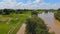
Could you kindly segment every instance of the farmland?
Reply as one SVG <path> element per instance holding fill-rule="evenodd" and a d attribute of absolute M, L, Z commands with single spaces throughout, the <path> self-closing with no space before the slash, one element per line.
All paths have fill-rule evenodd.
<path fill-rule="evenodd" d="M 26 18 L 28 18 L 30 16 L 30 12 L 28 12 L 24 14 L 15 14 L 15 13 L 8 15 L 0 15 L 0 34 L 8 34 L 8 33 L 12 34 L 16 34 L 16 33 L 22 24 L 23 23 L 25 22 Z M 18 26 L 18 27 L 17 28 L 17 26 Z M 9 31 L 10 31 L 10 32 L 9 33 Z"/>
<path fill-rule="evenodd" d="M 28 26 L 26 26 L 27 29 L 26 29 L 26 31 L 29 31 L 29 29 L 30 27 L 28 27 L 28 26 L 33 26 L 33 27 L 31 27 L 33 30 L 30 31 L 33 31 L 33 32 L 31 32 L 32 33 L 35 31 L 36 34 L 38 33 L 38 34 L 41 34 L 42 33 L 45 34 L 48 33 L 49 34 L 50 32 L 48 32 L 49 29 L 48 28 L 49 27 L 52 28 L 52 29 L 54 30 L 55 28 L 53 29 L 53 27 L 56 27 L 56 25 L 55 24 L 53 25 L 53 23 L 56 23 L 54 22 L 54 19 L 60 20 L 60 14 L 58 10 L 19 10 L 19 9 L 18 10 L 4 9 L 4 10 L 0 10 L 0 34 L 16 34 L 22 25 L 22 24 L 26 23 L 26 21 L 27 21 L 27 24 Z M 56 33 L 59 32 L 59 30 L 56 32 L 56 31 L 54 31 L 52 33 Z M 53 26 L 49 26 L 47 27 L 47 25 L 53 25 Z M 26 33 L 30 33 L 30 32 L 26 32 Z M 58 26 L 56 30 L 58 29 Z M 29 18 L 29 20 L 27 20 Z M 47 25 L 45 23 L 47 23 Z M 35 26 L 34 24 L 36 24 Z M 35 27 L 35 29 L 33 29 Z M 46 30 L 44 28 L 46 28 Z M 45 33 L 43 33 L 44 31 Z M 43 32 L 40 31 L 43 31 Z M 29 20 L 31 20 L 29 21 Z M 32 21 L 30 22 L 30 21 Z M 33 24 L 31 25 L 31 24 Z M 45 25 L 43 26 L 43 25 Z M 36 27 L 36 26 L 38 26 Z M 40 28 L 40 27 L 42 27 Z M 36 31 L 35 30 L 36 29 Z M 48 31 L 46 32 L 46 31 Z M 39 15 L 38 14 L 39 14 Z M 31 18 L 30 18 L 31 17 Z M 48 19 L 47 19 L 48 18 Z M 54 18 L 54 19 L 53 18 Z M 51 23 L 50 23 L 51 22 Z M 38 24 L 39 24 L 39 25 Z M 33 26 L 34 25 L 34 26 Z M 34 31 L 33 30 L 34 30 Z"/>

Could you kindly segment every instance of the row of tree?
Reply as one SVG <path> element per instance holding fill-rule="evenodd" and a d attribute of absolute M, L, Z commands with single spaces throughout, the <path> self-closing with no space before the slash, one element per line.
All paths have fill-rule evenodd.
<path fill-rule="evenodd" d="M 21 14 L 26 12 L 27 11 L 32 11 L 30 12 L 35 11 L 43 11 L 47 12 L 50 11 L 49 12 L 53 11 L 51 12 L 58 11 L 60 10 L 60 9 L 56 10 L 50 9 L 51 10 L 43 10 L 41 9 L 35 10 L 23 9 L 0 9 L 0 14 L 5 15 L 9 15 L 11 13 Z"/>
<path fill-rule="evenodd" d="M 0 9 L 0 14 L 5 15 L 9 15 L 11 13 L 22 14 L 26 12 L 28 10 L 24 10 L 20 9 L 22 10 L 18 9 L 14 10 L 15 9 Z"/>

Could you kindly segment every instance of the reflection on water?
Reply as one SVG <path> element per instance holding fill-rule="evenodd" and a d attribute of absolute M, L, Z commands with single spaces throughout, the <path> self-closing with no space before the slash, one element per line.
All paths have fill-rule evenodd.
<path fill-rule="evenodd" d="M 38 14 L 38 16 L 44 20 L 45 24 L 47 24 L 48 28 L 49 26 L 49 31 L 51 32 L 55 32 L 56 34 L 60 34 L 60 21 L 59 23 L 56 19 L 55 21 L 54 14 L 55 13 L 49 12 L 47 13 Z"/>

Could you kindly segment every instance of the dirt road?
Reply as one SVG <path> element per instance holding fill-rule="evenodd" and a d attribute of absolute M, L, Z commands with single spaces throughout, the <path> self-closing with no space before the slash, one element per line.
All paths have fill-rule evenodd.
<path fill-rule="evenodd" d="M 22 24 L 22 25 L 17 33 L 18 34 L 25 34 L 25 30 L 26 24 Z"/>

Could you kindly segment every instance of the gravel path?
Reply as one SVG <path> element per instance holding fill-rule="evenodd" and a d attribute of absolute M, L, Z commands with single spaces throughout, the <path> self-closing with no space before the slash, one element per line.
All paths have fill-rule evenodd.
<path fill-rule="evenodd" d="M 22 24 L 22 25 L 18 32 L 16 33 L 19 34 L 25 34 L 25 30 L 26 24 Z"/>

